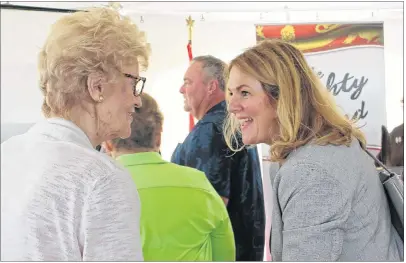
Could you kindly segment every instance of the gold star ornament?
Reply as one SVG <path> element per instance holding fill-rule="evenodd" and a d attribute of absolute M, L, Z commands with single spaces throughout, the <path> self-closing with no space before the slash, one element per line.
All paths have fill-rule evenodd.
<path fill-rule="evenodd" d="M 191 41 L 192 39 L 192 32 L 194 24 L 195 21 L 190 17 L 192 16 L 189 16 L 186 20 L 188 29 L 189 37 L 189 39 L 187 40 Z"/>

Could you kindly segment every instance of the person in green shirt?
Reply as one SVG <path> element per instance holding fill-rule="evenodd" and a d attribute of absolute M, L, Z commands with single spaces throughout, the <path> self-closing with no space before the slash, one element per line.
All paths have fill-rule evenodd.
<path fill-rule="evenodd" d="M 236 251 L 233 231 L 227 211 L 223 201 L 212 186 L 203 172 L 195 169 L 171 163 L 162 159 L 159 153 L 163 121 L 163 116 L 155 100 L 144 92 L 141 96 L 143 107 L 135 109 L 131 135 L 128 139 L 117 139 L 105 142 L 104 146 L 109 154 L 130 171 L 137 188 L 141 202 L 141 233 L 144 261 L 235 261 Z"/>

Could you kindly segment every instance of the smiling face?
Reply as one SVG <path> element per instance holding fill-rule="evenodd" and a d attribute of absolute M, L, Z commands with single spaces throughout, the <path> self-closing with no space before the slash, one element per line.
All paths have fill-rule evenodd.
<path fill-rule="evenodd" d="M 134 96 L 133 91 L 134 83 L 134 79 L 122 75 L 117 78 L 116 82 L 109 84 L 105 94 L 103 96 L 104 99 L 99 108 L 100 124 L 102 125 L 109 137 L 115 138 L 119 137 L 126 138 L 131 135 L 131 124 L 133 120 L 133 114 L 136 106 L 138 108 L 142 106 L 141 96 Z M 138 63 L 135 65 L 123 68 L 122 72 L 136 77 L 139 76 L 139 72 Z"/>
<path fill-rule="evenodd" d="M 241 71 L 238 67 L 235 66 L 231 68 L 228 84 L 228 94 L 227 99 L 229 103 L 229 110 L 233 115 L 233 116 L 239 123 L 242 135 L 242 140 L 245 145 L 249 145 L 261 143 L 271 144 L 272 139 L 277 133 L 278 129 L 277 114 L 275 109 L 259 81 Z"/>

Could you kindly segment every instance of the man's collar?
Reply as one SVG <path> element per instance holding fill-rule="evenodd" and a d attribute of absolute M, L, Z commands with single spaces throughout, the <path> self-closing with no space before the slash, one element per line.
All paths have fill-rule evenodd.
<path fill-rule="evenodd" d="M 224 101 L 222 101 L 211 108 L 198 123 L 198 124 L 209 123 L 216 123 L 222 121 L 223 121 L 224 117 L 226 113 L 226 102 Z"/>
<path fill-rule="evenodd" d="M 207 111 L 206 115 L 210 113 L 213 113 L 220 110 L 223 111 L 226 109 L 226 103 L 224 100 L 220 102 Z"/>
<path fill-rule="evenodd" d="M 120 156 L 116 158 L 120 163 L 126 167 L 131 166 L 147 164 L 159 164 L 166 163 L 166 161 L 162 159 L 161 155 L 159 153 L 155 152 L 143 152 L 141 153 L 125 154 Z"/>

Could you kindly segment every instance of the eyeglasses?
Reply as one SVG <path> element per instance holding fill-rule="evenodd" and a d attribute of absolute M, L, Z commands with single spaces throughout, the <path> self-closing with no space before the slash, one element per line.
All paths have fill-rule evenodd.
<path fill-rule="evenodd" d="M 130 74 L 124 73 L 123 74 L 124 76 L 133 80 L 133 95 L 136 96 L 140 96 L 142 93 L 146 80 L 146 78 L 144 77 L 136 77 Z"/>

